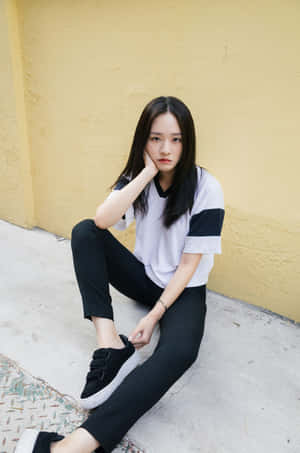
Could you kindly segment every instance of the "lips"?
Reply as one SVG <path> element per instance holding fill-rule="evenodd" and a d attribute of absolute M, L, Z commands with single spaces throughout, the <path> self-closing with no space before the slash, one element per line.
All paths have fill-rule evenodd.
<path fill-rule="evenodd" d="M 171 160 L 165 159 L 159 159 L 159 162 L 171 162 Z"/>

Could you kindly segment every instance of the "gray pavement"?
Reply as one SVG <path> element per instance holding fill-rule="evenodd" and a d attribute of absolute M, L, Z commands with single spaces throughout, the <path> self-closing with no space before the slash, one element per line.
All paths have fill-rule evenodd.
<path fill-rule="evenodd" d="M 128 433 L 129 438 L 148 453 L 163 453 L 170 451 L 185 453 L 277 453 L 300 453 L 300 329 L 298 324 L 260 308 L 207 291 L 207 314 L 205 330 L 198 358 L 192 366 L 169 390 L 160 401 L 138 420 Z M 1 294 L 0 317 L 0 352 L 17 362 L 34 376 L 42 378 L 59 391 L 78 399 L 84 382 L 92 352 L 96 347 L 94 327 L 90 321 L 83 319 L 81 299 L 74 274 L 70 241 L 38 228 L 30 230 L 0 220 L 0 288 Z M 116 325 L 119 332 L 128 335 L 147 310 L 136 302 L 127 298 L 111 287 Z M 150 344 L 139 350 L 144 360 L 151 354 L 158 340 L 159 330 L 157 325 Z"/>

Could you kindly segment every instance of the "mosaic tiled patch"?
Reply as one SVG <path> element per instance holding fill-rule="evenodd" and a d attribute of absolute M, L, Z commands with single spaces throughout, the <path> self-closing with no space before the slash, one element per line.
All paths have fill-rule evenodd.
<path fill-rule="evenodd" d="M 15 449 L 17 442 L 24 429 L 29 428 L 34 428 L 39 430 L 59 432 L 59 434 L 66 435 L 73 431 L 88 417 L 88 412 L 81 408 L 73 398 L 67 395 L 62 394 L 47 384 L 44 380 L 32 376 L 15 362 L 0 354 L 0 453 L 13 453 Z M 144 453 L 138 448 L 125 436 L 113 452 L 116 453 Z"/>

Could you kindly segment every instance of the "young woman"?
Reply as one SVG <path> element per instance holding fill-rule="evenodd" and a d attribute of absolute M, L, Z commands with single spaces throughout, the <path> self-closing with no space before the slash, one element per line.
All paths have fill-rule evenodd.
<path fill-rule="evenodd" d="M 186 105 L 179 98 L 162 96 L 154 99 L 146 105 L 138 122 L 127 164 L 111 188 L 111 192 L 102 204 L 97 208 L 95 218 L 82 220 L 73 227 L 71 241 L 75 272 L 83 304 L 83 316 L 94 323 L 98 347 L 93 354 L 80 401 L 84 408 L 93 409 L 86 421 L 69 435 L 28 430 L 22 435 L 15 453 L 69 452 L 76 453 L 111 452 L 135 422 L 158 401 L 196 360 L 204 331 L 206 312 L 206 286 L 214 261 L 214 253 L 221 254 L 221 233 L 224 216 L 223 191 L 217 179 L 204 168 L 195 164 L 195 131 L 192 116 Z M 147 313 L 134 328 L 129 337 L 118 333 L 115 327 L 109 283 L 123 294 L 148 308 Z M 136 219 L 136 240 L 133 254 L 107 229 L 112 226 L 120 231 L 126 228 Z M 152 355 L 142 363 L 137 350 L 149 343 L 157 322 L 160 328 L 159 341 Z"/>

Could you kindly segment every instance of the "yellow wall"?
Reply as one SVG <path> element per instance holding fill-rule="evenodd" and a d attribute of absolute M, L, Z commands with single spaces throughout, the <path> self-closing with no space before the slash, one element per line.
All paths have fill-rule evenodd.
<path fill-rule="evenodd" d="M 8 221 L 28 227 L 34 223 L 33 209 L 32 177 L 30 163 L 30 154 L 24 97 L 24 78 L 21 54 L 21 46 L 16 9 L 14 2 L 2 1 L 0 5 L 0 71 L 1 75 L 0 92 L 0 217 Z"/>
<path fill-rule="evenodd" d="M 271 0 L 210 2 L 202 0 L 183 2 L 108 1 L 88 0 L 84 2 L 35 0 L 16 1 L 0 2 L 0 64 L 4 71 L 0 104 L 1 218 L 26 226 L 36 225 L 54 233 L 69 237 L 73 225 L 81 219 L 94 216 L 96 207 L 108 193 L 107 187 L 113 182 L 125 163 L 138 118 L 147 101 L 159 95 L 173 95 L 182 99 L 192 110 L 197 130 L 197 162 L 207 168 L 221 182 L 225 196 L 225 217 L 223 233 L 223 254 L 215 257 L 215 266 L 210 277 L 208 288 L 220 293 L 252 303 L 300 321 L 299 289 L 300 271 L 299 148 L 300 84 L 300 3 Z M 113 233 L 133 250 L 134 226 L 127 231 Z"/>

